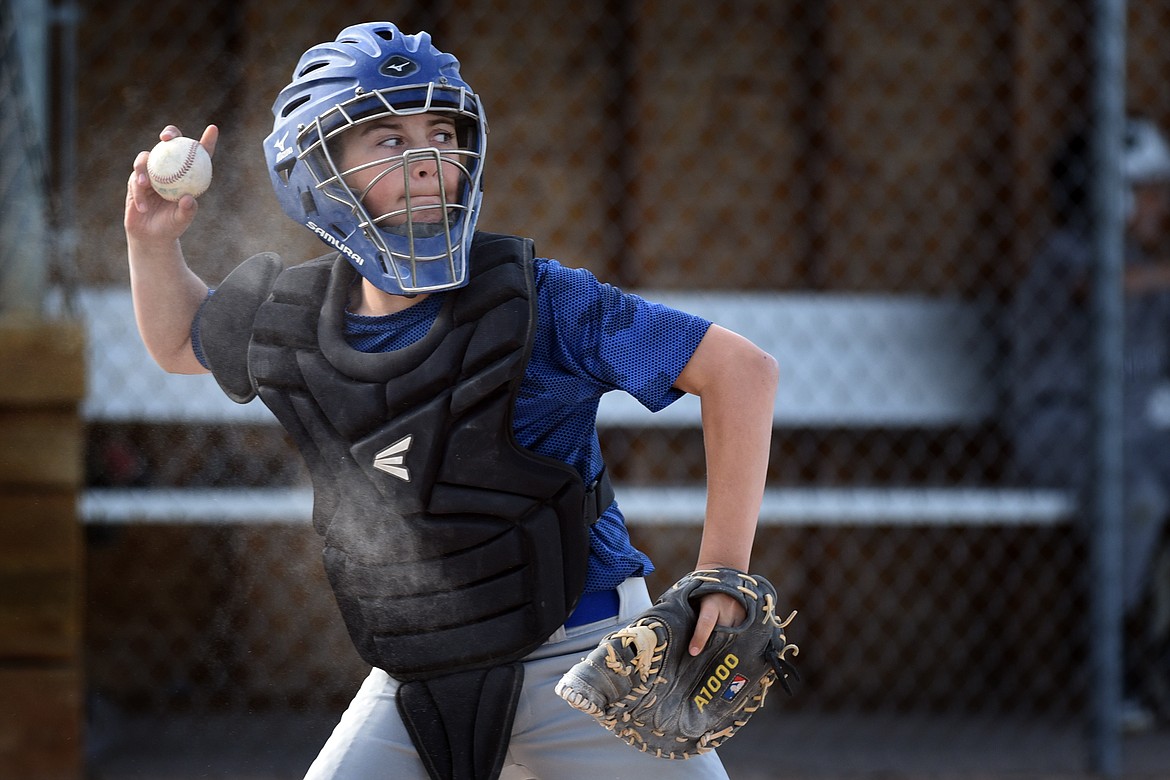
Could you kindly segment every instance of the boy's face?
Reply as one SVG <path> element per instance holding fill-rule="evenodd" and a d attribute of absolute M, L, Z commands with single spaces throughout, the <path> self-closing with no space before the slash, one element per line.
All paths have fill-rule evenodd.
<path fill-rule="evenodd" d="M 427 113 L 403 116 L 388 116 L 356 126 L 340 136 L 339 166 L 348 185 L 359 196 L 370 215 L 381 225 L 402 225 L 408 220 L 407 196 L 410 200 L 410 221 L 418 223 L 437 223 L 443 220 L 441 192 L 449 204 L 457 203 L 461 173 L 459 165 L 461 155 L 446 155 L 458 149 L 454 119 L 442 114 Z M 438 149 L 443 159 L 442 165 L 432 154 L 411 155 L 412 150 Z M 389 218 L 378 220 L 381 216 L 390 214 Z"/>

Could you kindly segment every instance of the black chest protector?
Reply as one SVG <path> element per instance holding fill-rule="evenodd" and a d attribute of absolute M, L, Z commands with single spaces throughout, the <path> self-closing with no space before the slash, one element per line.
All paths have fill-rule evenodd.
<path fill-rule="evenodd" d="M 536 315 L 530 240 L 480 233 L 472 251 L 472 279 L 466 287 L 448 293 L 433 327 L 418 343 L 389 353 L 362 353 L 349 348 L 343 336 L 343 312 L 356 274 L 344 259 L 332 255 L 285 270 L 274 254 L 255 256 L 233 272 L 204 307 L 200 326 L 206 357 L 222 387 L 239 403 L 258 395 L 288 431 L 306 460 L 314 487 L 313 523 L 325 540 L 324 563 L 351 637 L 363 659 L 403 681 L 509 662 L 529 654 L 564 622 L 583 590 L 588 546 L 588 526 L 597 514 L 584 508 L 590 493 L 573 467 L 519 447 L 512 433 L 513 404 L 532 346 Z"/>

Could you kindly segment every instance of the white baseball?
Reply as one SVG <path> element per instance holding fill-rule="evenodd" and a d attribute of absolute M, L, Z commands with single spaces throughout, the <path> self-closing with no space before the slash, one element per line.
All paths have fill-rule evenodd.
<path fill-rule="evenodd" d="M 163 198 L 170 201 L 179 201 L 185 194 L 197 197 L 203 194 L 209 186 L 212 178 L 212 165 L 210 156 L 198 141 L 183 136 L 159 143 L 150 152 L 147 163 L 147 170 L 153 189 Z"/>

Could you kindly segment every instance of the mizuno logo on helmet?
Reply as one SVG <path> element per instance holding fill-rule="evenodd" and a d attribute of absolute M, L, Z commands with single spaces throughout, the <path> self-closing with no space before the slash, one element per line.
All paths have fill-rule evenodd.
<path fill-rule="evenodd" d="M 418 64 L 401 55 L 394 55 L 386 60 L 380 67 L 380 72 L 388 76 L 400 78 L 408 76 L 413 74 L 419 70 Z"/>
<path fill-rule="evenodd" d="M 282 137 L 274 142 L 273 147 L 278 150 L 278 154 L 276 160 L 277 163 L 281 162 L 295 151 L 286 147 L 289 133 L 287 131 Z"/>
<path fill-rule="evenodd" d="M 410 482 L 410 471 L 405 465 L 405 456 L 412 444 L 412 435 L 407 435 L 377 453 L 374 458 L 373 467 L 404 481 Z"/>

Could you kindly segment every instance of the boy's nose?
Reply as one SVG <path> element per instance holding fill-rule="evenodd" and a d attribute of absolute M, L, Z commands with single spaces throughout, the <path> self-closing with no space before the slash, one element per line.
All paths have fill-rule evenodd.
<path fill-rule="evenodd" d="M 420 149 L 418 150 L 408 150 L 405 154 L 405 164 L 409 167 L 410 175 L 424 178 L 437 174 L 439 162 L 438 153 L 433 149 Z"/>

